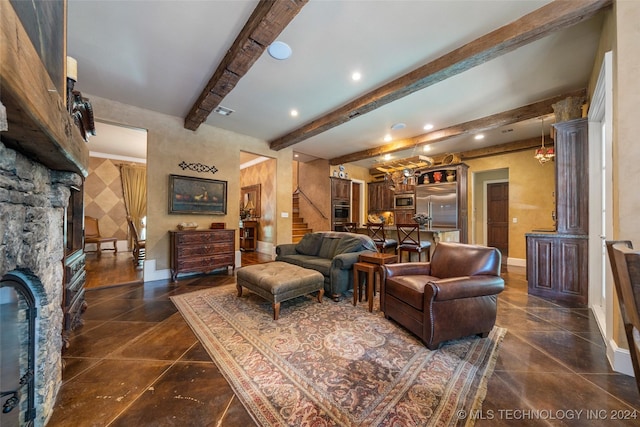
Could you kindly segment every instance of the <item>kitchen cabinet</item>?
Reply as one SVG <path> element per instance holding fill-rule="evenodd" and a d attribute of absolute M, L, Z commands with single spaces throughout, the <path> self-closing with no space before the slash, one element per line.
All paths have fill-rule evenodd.
<path fill-rule="evenodd" d="M 415 209 L 400 209 L 394 211 L 394 224 L 406 224 L 414 222 L 413 218 L 415 215 Z"/>
<path fill-rule="evenodd" d="M 351 196 L 351 180 L 333 177 L 330 177 L 331 181 L 331 195 L 332 201 L 345 201 L 350 202 Z"/>
<path fill-rule="evenodd" d="M 224 267 L 231 267 L 235 270 L 235 229 L 217 229 L 215 230 L 198 230 L 170 231 L 171 265 L 172 280 L 175 282 L 179 273 L 194 272 L 207 272 Z"/>
<path fill-rule="evenodd" d="M 368 209 L 369 213 L 381 212 L 394 210 L 394 191 L 391 190 L 386 182 L 383 181 L 379 182 L 374 182 L 368 183 Z"/>

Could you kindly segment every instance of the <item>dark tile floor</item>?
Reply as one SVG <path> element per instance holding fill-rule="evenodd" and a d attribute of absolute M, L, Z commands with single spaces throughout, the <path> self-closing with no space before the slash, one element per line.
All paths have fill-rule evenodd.
<path fill-rule="evenodd" d="M 176 284 L 165 281 L 88 289 L 86 294 L 89 307 L 84 315 L 85 325 L 74 333 L 65 356 L 64 380 L 49 426 L 250 426 L 254 423 L 225 380 L 171 302 L 169 296 L 235 282 L 234 277 L 222 273 L 181 280 Z M 567 308 L 527 295 L 523 268 L 508 268 L 504 275 L 508 286 L 499 299 L 498 325 L 508 328 L 481 411 L 474 413 L 477 426 L 514 425 L 529 426 L 640 425 L 640 412 L 635 419 L 617 420 L 640 410 L 640 400 L 633 378 L 612 372 L 606 360 L 604 346 L 593 317 L 587 309 Z M 269 260 L 254 253 L 243 254 L 243 265 Z"/>

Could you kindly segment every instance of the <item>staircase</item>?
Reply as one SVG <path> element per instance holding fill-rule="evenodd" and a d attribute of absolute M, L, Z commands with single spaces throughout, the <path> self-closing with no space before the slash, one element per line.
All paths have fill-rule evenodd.
<path fill-rule="evenodd" d="M 313 231 L 312 229 L 308 228 L 308 224 L 304 222 L 304 218 L 300 217 L 299 204 L 299 195 L 296 191 L 294 194 L 293 192 L 292 223 L 292 243 L 298 243 L 305 234 Z"/>

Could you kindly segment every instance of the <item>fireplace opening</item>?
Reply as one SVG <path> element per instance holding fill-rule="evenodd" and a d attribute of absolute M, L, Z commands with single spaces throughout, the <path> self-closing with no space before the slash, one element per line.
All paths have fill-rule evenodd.
<path fill-rule="evenodd" d="M 36 304 L 34 296 L 29 287 L 28 276 L 19 271 L 15 271 L 5 274 L 0 281 L 0 401 L 2 408 L 0 415 L 0 425 L 19 425 L 32 426 L 35 418 L 35 388 L 34 380 L 35 362 Z"/>

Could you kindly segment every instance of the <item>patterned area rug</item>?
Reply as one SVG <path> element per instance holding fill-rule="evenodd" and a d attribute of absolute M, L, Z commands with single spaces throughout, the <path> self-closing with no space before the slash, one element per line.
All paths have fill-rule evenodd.
<path fill-rule="evenodd" d="M 420 341 L 393 322 L 386 320 L 380 311 L 368 312 L 366 302 L 354 307 L 348 297 L 337 303 L 326 298 L 320 305 L 312 294 L 283 302 L 279 320 L 273 321 L 271 304 L 247 290 L 239 299 L 234 285 L 171 297 L 174 303 L 204 346 L 258 425 L 263 426 L 382 426 L 473 425 L 473 420 L 460 414 L 479 410 L 486 393 L 487 382 L 493 371 L 499 345 L 507 330 L 496 326 L 487 340 L 474 337 L 449 342 L 436 351 L 429 351 Z"/>

